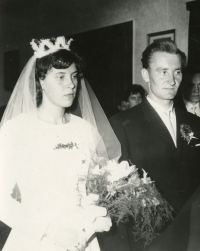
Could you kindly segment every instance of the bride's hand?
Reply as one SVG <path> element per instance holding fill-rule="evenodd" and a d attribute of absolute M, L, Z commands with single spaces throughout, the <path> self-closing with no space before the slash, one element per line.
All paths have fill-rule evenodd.
<path fill-rule="evenodd" d="M 93 223 L 93 227 L 95 232 L 98 232 L 109 231 L 112 225 L 112 223 L 110 217 L 97 217 Z"/>
<path fill-rule="evenodd" d="M 89 240 L 94 233 L 96 232 L 100 232 L 109 231 L 112 225 L 112 223 L 110 217 L 96 217 L 96 218 L 93 223 L 89 222 L 87 223 L 84 228 L 85 236 L 86 240 Z"/>
<path fill-rule="evenodd" d="M 98 202 L 99 196 L 98 194 L 92 194 L 91 192 L 88 196 L 84 196 L 82 199 L 81 204 L 83 208 L 87 207 L 88 205 L 92 205 L 96 204 L 97 200 Z"/>
<path fill-rule="evenodd" d="M 83 199 L 81 204 L 82 206 L 85 210 L 85 216 L 92 224 L 95 221 L 96 217 L 103 217 L 107 215 L 107 211 L 105 207 L 97 206 L 95 205 L 99 198 L 99 195 L 95 194 L 90 194 Z"/>
<path fill-rule="evenodd" d="M 95 205 L 99 198 L 99 195 L 95 194 L 89 194 L 89 195 L 85 197 L 82 201 L 82 206 L 85 210 L 85 218 L 87 222 L 87 226 L 88 238 L 91 233 L 92 236 L 92 231 L 94 232 L 98 232 L 109 231 L 112 224 L 110 217 L 106 217 L 107 215 L 107 211 L 105 207 L 97 206 Z"/>

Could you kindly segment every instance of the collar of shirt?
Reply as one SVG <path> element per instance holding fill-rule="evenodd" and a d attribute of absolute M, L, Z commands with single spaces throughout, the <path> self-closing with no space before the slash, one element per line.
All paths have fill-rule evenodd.
<path fill-rule="evenodd" d="M 163 114 L 168 114 L 170 111 L 175 117 L 175 110 L 173 106 L 173 102 L 170 108 L 168 109 L 166 109 L 161 106 L 157 103 L 151 99 L 150 100 L 149 96 L 147 96 L 147 99 L 151 105 L 157 112 L 159 115 L 165 113 Z"/>
<path fill-rule="evenodd" d="M 194 109 L 196 113 L 199 117 L 200 115 L 200 103 L 199 102 L 194 105 L 183 98 L 184 103 L 186 107 L 187 111 L 194 114 Z M 195 108 L 196 106 L 196 110 Z"/>
<path fill-rule="evenodd" d="M 167 128 L 172 137 L 173 140 L 176 147 L 177 128 L 176 130 L 176 117 L 175 110 L 172 103 L 171 108 L 167 109 L 167 110 L 151 99 L 147 95 L 147 99 L 150 104 L 155 110 L 158 114 Z M 170 114 L 170 122 L 169 119 L 169 112 Z M 173 127 L 173 134 L 171 131 Z"/>

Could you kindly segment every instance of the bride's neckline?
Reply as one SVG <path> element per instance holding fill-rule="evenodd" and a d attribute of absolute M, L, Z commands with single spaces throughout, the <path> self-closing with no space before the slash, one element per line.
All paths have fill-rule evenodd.
<path fill-rule="evenodd" d="M 38 109 L 37 112 L 37 119 L 41 122 L 42 122 L 46 124 L 57 126 L 62 126 L 67 124 L 71 121 L 72 117 L 72 115 L 68 113 L 65 113 L 62 118 L 62 123 L 55 123 L 52 121 L 51 121 L 43 115 L 42 114 Z"/>

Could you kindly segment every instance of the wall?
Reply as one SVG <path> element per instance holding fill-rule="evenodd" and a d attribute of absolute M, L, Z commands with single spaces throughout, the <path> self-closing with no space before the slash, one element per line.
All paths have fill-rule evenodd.
<path fill-rule="evenodd" d="M 141 69 L 141 57 L 142 51 L 147 47 L 147 34 L 170 29 L 176 29 L 176 41 L 180 49 L 187 54 L 188 46 L 188 33 L 189 13 L 186 9 L 186 5 L 184 0 L 97 0 L 75 0 L 71 1 L 59 0 L 28 0 L 1 0 L 1 4 L 0 21 L 0 99 L 0 106 L 5 105 L 10 95 L 3 90 L 3 56 L 5 51 L 19 48 L 21 55 L 21 69 L 31 55 L 31 50 L 28 44 L 32 38 L 42 38 L 63 35 L 70 35 L 85 31 L 99 28 L 128 21 L 134 20 L 135 29 L 134 32 L 134 50 L 133 83 L 138 83 L 142 84 L 146 87 L 141 77 L 140 71 Z"/>
<path fill-rule="evenodd" d="M 188 54 L 188 37 L 189 17 L 189 13 L 186 9 L 185 1 L 179 0 L 146 0 L 144 1 L 140 1 L 140 4 L 138 4 L 134 15 L 136 22 L 136 31 L 135 35 L 136 39 L 135 46 L 135 60 L 136 64 L 135 71 L 135 81 L 139 83 L 143 83 L 145 87 L 145 85 L 141 77 L 140 70 L 141 69 L 140 65 L 140 61 L 142 53 L 146 46 L 147 45 L 146 34 L 167 30 L 172 29 L 176 29 L 176 42 L 179 48 L 187 54 Z"/>

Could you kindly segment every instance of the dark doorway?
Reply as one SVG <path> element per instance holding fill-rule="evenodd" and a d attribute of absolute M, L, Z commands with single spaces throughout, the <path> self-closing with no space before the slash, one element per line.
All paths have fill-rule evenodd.
<path fill-rule="evenodd" d="M 20 73 L 20 51 L 18 50 L 15 50 L 11 51 L 5 52 L 4 57 L 4 87 L 5 91 L 9 91 L 12 92 L 17 81 L 19 77 Z"/>
<path fill-rule="evenodd" d="M 190 12 L 189 27 L 188 47 L 188 63 L 190 66 L 195 65 L 200 65 L 200 14 L 199 16 L 200 10 L 200 2 L 198 1 L 193 1 L 191 2 L 187 2 L 186 4 L 187 10 L 191 11 Z"/>
<path fill-rule="evenodd" d="M 133 21 L 128 22 L 111 26 L 74 35 L 68 37 L 72 37 L 74 40 L 73 44 L 74 48 L 84 61 L 84 74 L 92 87 L 99 101 L 107 116 L 109 117 L 116 112 L 117 102 L 117 98 L 128 86 L 132 84 L 132 61 L 133 29 Z"/>

